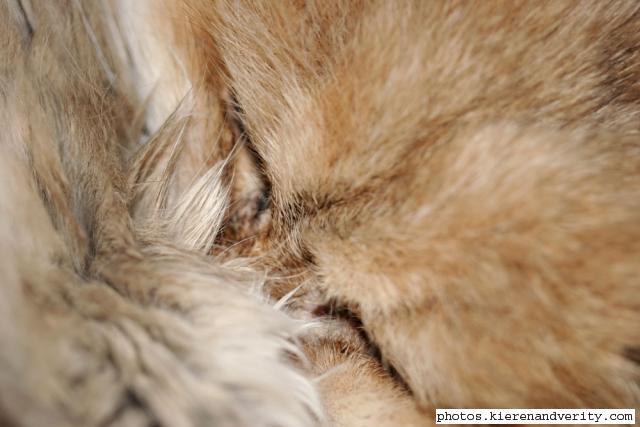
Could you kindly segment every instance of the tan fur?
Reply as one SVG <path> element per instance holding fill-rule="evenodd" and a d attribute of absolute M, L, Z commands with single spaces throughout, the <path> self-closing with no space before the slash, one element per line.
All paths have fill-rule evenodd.
<path fill-rule="evenodd" d="M 0 248 L 3 284 L 0 293 L 0 420 L 19 425 L 139 425 L 155 421 L 165 425 L 431 425 L 435 407 L 639 407 L 640 399 L 640 149 L 640 7 L 633 1 L 500 2 L 182 0 L 175 2 L 109 0 L 104 2 L 52 2 L 47 7 L 13 0 L 2 6 L 4 62 L 15 66 L 1 70 L 3 140 L 0 173 Z M 274 309 L 255 296 L 256 291 L 278 301 Z M 297 336 L 306 356 L 294 344 Z"/>
<path fill-rule="evenodd" d="M 299 304 L 305 307 L 330 303 L 348 309 L 360 319 L 369 339 L 405 380 L 417 401 L 423 406 L 572 407 L 637 406 L 640 398 L 638 365 L 632 359 L 640 342 L 639 278 L 640 236 L 638 117 L 640 110 L 639 10 L 635 2 L 363 2 L 282 2 L 272 3 L 188 1 L 197 36 L 206 39 L 212 66 L 202 72 L 223 73 L 240 106 L 242 119 L 271 190 L 269 220 L 245 250 L 281 276 L 296 273 L 300 278 L 272 284 L 272 294 L 280 296 L 304 279 L 303 287 L 323 290 L 323 296 Z"/>

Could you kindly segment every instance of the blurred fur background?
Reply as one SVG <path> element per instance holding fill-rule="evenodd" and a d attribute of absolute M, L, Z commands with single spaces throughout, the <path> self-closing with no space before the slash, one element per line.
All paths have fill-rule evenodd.
<path fill-rule="evenodd" d="M 22 426 L 174 426 L 431 425 L 435 407 L 639 407 L 640 396 L 640 5 L 631 1 L 496 2 L 335 1 L 247 2 L 231 0 L 3 0 L 0 4 L 0 124 L 0 424 Z"/>

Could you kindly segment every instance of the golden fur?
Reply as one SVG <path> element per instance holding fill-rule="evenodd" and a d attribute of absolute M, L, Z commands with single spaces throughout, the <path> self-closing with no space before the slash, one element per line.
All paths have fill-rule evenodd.
<path fill-rule="evenodd" d="M 236 0 L 96 1 L 86 3 L 59 1 L 37 9 L 31 2 L 11 1 L 2 6 L 4 62 L 13 66 L 2 70 L 3 176 L 0 198 L 3 277 L 0 341 L 0 415 L 18 425 L 39 425 L 54 415 L 61 425 L 138 425 L 150 420 L 165 425 L 430 425 L 435 407 L 639 407 L 640 395 L 640 5 L 631 1 L 530 2 L 314 1 L 253 2 Z M 275 302 L 275 311 L 255 291 Z"/>

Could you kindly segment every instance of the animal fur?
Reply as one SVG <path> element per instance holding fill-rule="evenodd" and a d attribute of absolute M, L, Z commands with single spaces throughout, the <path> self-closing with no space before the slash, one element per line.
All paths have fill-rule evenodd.
<path fill-rule="evenodd" d="M 2 68 L 0 222 L 3 284 L 0 288 L 0 416 L 14 425 L 279 425 L 430 425 L 435 407 L 639 407 L 640 395 L 640 6 L 633 1 L 528 2 L 314 1 L 253 2 L 234 0 L 126 1 L 59 1 L 45 3 L 10 1 L 3 3 Z"/>
<path fill-rule="evenodd" d="M 111 9 L 105 4 L 58 1 L 32 3 L 28 9 L 17 2 L 2 2 L 2 45 L 1 110 L 3 126 L 0 161 L 0 247 L 2 266 L 0 349 L 0 413 L 3 425 L 46 426 L 162 425 L 169 426 L 220 425 L 308 425 L 319 417 L 319 405 L 312 384 L 287 359 L 298 354 L 293 339 L 302 326 L 258 299 L 251 290 L 261 279 L 240 264 L 207 259 L 203 247 L 217 231 L 225 199 L 217 167 L 205 172 L 174 202 L 161 183 L 153 186 L 148 181 L 164 179 L 172 165 L 159 159 L 159 150 L 179 144 L 181 131 L 188 126 L 188 117 L 177 112 L 146 145 L 129 154 L 141 137 L 135 118 L 143 105 L 126 93 L 133 93 L 119 70 L 110 42 Z M 142 213 L 138 204 L 152 199 Z"/>

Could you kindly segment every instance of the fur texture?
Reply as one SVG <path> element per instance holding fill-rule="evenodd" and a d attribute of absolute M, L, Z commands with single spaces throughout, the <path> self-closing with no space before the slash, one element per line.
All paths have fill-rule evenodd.
<path fill-rule="evenodd" d="M 632 1 L 529 2 L 313 1 L 255 2 L 236 0 L 10 2 L 1 4 L 3 64 L 1 71 L 0 260 L 0 420 L 9 425 L 356 425 L 430 425 L 435 407 L 636 407 L 640 406 L 640 88 L 640 7 Z"/>
<path fill-rule="evenodd" d="M 2 69 L 2 137 L 0 161 L 0 246 L 2 265 L 0 352 L 0 412 L 3 425 L 64 426 L 133 425 L 306 425 L 318 420 L 319 406 L 313 386 L 287 359 L 299 354 L 292 340 L 301 326 L 252 295 L 252 289 L 261 279 L 241 265 L 219 262 L 203 256 L 217 230 L 225 202 L 219 167 L 205 170 L 175 199 L 158 180 L 168 180 L 174 159 L 161 160 L 160 154 L 178 150 L 181 132 L 189 128 L 188 115 L 177 111 L 144 147 L 129 155 L 140 139 L 135 116 L 144 105 L 127 94 L 131 89 L 109 43 L 118 35 L 109 31 L 112 10 L 107 4 L 58 1 L 34 4 L 2 2 L 2 63 L 11 65 Z"/>
<path fill-rule="evenodd" d="M 639 11 L 636 2 L 451 2 L 277 3 L 188 1 L 187 8 L 203 43 L 209 66 L 199 73 L 223 74 L 261 172 L 270 203 L 256 235 L 232 236 L 271 270 L 297 279 L 270 282 L 270 292 L 277 296 L 300 284 L 317 292 L 299 304 L 303 307 L 328 304 L 347 310 L 360 321 L 370 343 L 380 350 L 382 358 L 396 369 L 421 407 L 637 406 L 639 369 L 633 357 L 640 341 L 639 281 L 640 237 L 638 115 L 640 110 Z"/>

